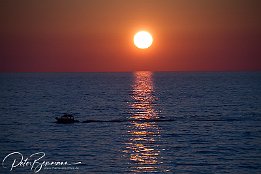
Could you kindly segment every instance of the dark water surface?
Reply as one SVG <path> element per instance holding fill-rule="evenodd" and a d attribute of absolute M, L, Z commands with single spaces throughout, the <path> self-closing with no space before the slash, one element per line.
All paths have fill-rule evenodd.
<path fill-rule="evenodd" d="M 1 116 L 0 129 L 0 160 L 2 164 L 0 168 L 0 173 L 35 173 L 42 166 L 38 173 L 161 173 L 261 173 L 261 73 L 164 73 L 136 72 L 134 73 L 14 73 L 0 74 L 0 112 Z M 79 121 L 92 120 L 88 123 L 62 124 L 54 124 L 54 118 L 66 112 L 74 114 Z M 53 162 L 67 162 L 72 165 L 44 165 Z M 10 172 L 12 163 L 15 167 Z M 44 152 L 44 158 L 39 159 Z M 13 152 L 17 152 L 12 155 L 6 156 Z M 79 162 L 82 164 L 73 164 Z"/>

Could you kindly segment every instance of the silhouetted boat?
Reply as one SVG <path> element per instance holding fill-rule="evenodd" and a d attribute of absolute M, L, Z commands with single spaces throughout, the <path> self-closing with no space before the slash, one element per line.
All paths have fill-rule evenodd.
<path fill-rule="evenodd" d="M 64 115 L 60 117 L 56 117 L 55 119 L 57 120 L 56 123 L 63 123 L 64 124 L 71 123 L 80 122 L 77 120 L 75 120 L 73 115 L 69 114 L 64 114 Z"/>

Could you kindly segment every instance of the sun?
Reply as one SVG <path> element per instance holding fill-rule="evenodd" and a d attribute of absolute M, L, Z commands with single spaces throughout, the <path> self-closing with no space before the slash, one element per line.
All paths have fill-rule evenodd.
<path fill-rule="evenodd" d="M 153 42 L 153 38 L 151 34 L 149 32 L 145 31 L 141 31 L 137 32 L 134 36 L 134 40 L 133 38 L 134 44 L 135 46 L 140 49 L 145 49 L 149 48 L 152 44 Z"/>

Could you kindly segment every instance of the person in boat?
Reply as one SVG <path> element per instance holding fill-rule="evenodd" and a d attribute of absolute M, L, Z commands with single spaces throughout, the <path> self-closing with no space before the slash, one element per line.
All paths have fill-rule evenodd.
<path fill-rule="evenodd" d="M 57 123 L 69 123 L 80 122 L 77 120 L 75 120 L 73 115 L 69 114 L 64 114 L 64 115 L 60 117 L 56 117 Z"/>

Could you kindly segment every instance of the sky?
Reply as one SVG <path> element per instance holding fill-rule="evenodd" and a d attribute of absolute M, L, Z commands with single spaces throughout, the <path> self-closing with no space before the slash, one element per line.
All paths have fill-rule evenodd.
<path fill-rule="evenodd" d="M 145 70 L 152 71 L 261 71 L 261 1 L 257 0 L 130 0 L 45 0 L 41 1 L 31 0 L 0 0 L 0 72 L 120 72 Z M 136 48 L 133 43 L 133 35 L 140 30 L 146 30 L 152 34 L 154 41 L 149 49 L 143 50 Z"/>

